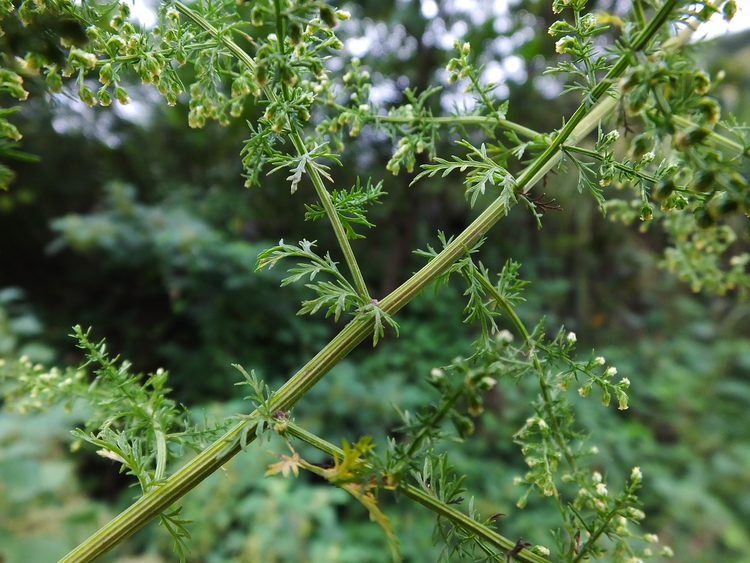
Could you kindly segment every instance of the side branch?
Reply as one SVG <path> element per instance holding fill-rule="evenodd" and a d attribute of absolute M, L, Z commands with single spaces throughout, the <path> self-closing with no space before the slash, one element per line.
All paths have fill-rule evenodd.
<path fill-rule="evenodd" d="M 498 533 L 494 530 L 475 520 L 453 507 L 441 501 L 419 488 L 405 483 L 400 483 L 398 487 L 399 492 L 429 509 L 470 533 L 474 534 L 499 550 L 506 552 L 511 551 L 516 547 L 516 543 Z M 341 449 L 311 433 L 292 422 L 288 422 L 286 432 L 333 457 L 343 458 L 345 453 Z M 514 558 L 523 563 L 549 563 L 548 560 L 527 550 L 522 550 L 515 554 Z"/>
<path fill-rule="evenodd" d="M 317 194 L 326 212 L 353 278 L 355 287 L 365 302 L 370 302 L 370 297 L 360 269 L 346 234 L 346 231 L 334 207 L 329 194 L 318 172 L 312 164 L 307 163 L 305 168 L 315 188 Z M 252 57 L 238 45 L 199 14 L 181 2 L 177 0 L 173 4 L 180 13 L 215 39 L 225 45 L 232 54 L 254 74 L 257 66 Z M 288 122 L 290 129 L 290 136 L 295 148 L 300 156 L 304 155 L 306 151 L 297 125 L 291 117 Z M 263 91 L 270 102 L 274 102 L 278 99 L 276 94 L 270 87 L 264 87 Z"/>

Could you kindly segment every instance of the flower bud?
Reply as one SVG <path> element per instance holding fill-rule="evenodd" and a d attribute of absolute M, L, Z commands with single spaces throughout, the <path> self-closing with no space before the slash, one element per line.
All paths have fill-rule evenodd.
<path fill-rule="evenodd" d="M 480 380 L 478 387 L 482 390 L 486 391 L 494 388 L 498 381 L 492 377 L 486 376 Z"/>
<path fill-rule="evenodd" d="M 125 44 L 124 40 L 120 37 L 115 35 L 108 40 L 106 45 L 108 53 L 111 55 L 124 54 Z"/>
<path fill-rule="evenodd" d="M 297 45 L 301 43 L 303 32 L 301 26 L 295 22 L 290 25 L 288 30 L 290 43 L 293 45 Z"/>
<path fill-rule="evenodd" d="M 681 131 L 675 136 L 674 141 L 677 149 L 683 151 L 692 146 L 702 143 L 705 138 L 709 135 L 711 131 L 705 127 L 695 126 L 691 126 Z"/>
<path fill-rule="evenodd" d="M 693 213 L 696 223 L 700 228 L 705 229 L 709 228 L 715 224 L 715 220 L 708 210 L 705 206 L 700 206 L 695 209 Z"/>
<path fill-rule="evenodd" d="M 235 98 L 241 96 L 249 94 L 251 90 L 249 82 L 247 78 L 242 75 L 236 78 L 232 84 L 231 93 L 231 97 Z"/>
<path fill-rule="evenodd" d="M 571 36 L 564 36 L 555 43 L 555 49 L 556 53 L 560 54 L 564 54 L 568 52 L 571 48 L 575 46 L 576 40 Z"/>
<path fill-rule="evenodd" d="M 62 81 L 62 77 L 56 72 L 52 72 L 47 75 L 45 80 L 48 87 L 52 92 L 61 92 L 63 84 Z"/>
<path fill-rule="evenodd" d="M 653 141 L 650 135 L 645 132 L 634 137 L 630 144 L 629 154 L 632 158 L 639 159 L 645 155 L 653 147 Z"/>
<path fill-rule="evenodd" d="M 101 105 L 104 107 L 111 105 L 112 101 L 112 97 L 106 89 L 106 86 L 97 92 L 97 97 Z"/>
<path fill-rule="evenodd" d="M 113 94 L 115 99 L 122 105 L 126 105 L 130 103 L 130 99 L 126 92 L 123 88 L 118 86 L 114 90 Z"/>
<path fill-rule="evenodd" d="M 733 18 L 737 11 L 737 5 L 735 0 L 728 0 L 724 5 L 722 10 L 722 14 L 725 21 L 730 22 Z"/>
<path fill-rule="evenodd" d="M 716 123 L 719 121 L 721 112 L 719 104 L 714 98 L 703 98 L 697 103 L 696 109 L 701 118 L 708 123 Z"/>
<path fill-rule="evenodd" d="M 735 199 L 730 198 L 727 194 L 724 194 L 717 206 L 716 209 L 717 214 L 721 217 L 729 215 L 735 212 L 739 207 L 739 202 Z"/>
<path fill-rule="evenodd" d="M 461 437 L 464 437 L 473 434 L 475 427 L 474 423 L 467 417 L 459 414 L 455 414 L 452 419 L 454 426 Z"/>
<path fill-rule="evenodd" d="M 237 100 L 231 104 L 230 109 L 230 115 L 233 117 L 238 117 L 242 114 L 243 106 L 242 100 Z"/>
<path fill-rule="evenodd" d="M 198 110 L 203 108 L 199 106 L 189 112 L 188 117 L 188 123 L 191 128 L 202 128 L 205 124 L 205 116 L 202 111 Z"/>
<path fill-rule="evenodd" d="M 643 109 L 647 102 L 649 94 L 647 90 L 641 88 L 630 92 L 626 97 L 627 108 L 630 113 L 637 114 Z"/>
<path fill-rule="evenodd" d="M 334 28 L 338 24 L 338 19 L 334 11 L 327 5 L 324 5 L 320 7 L 319 13 L 321 21 L 330 29 Z"/>
<path fill-rule="evenodd" d="M 560 20 L 553 23 L 548 29 L 548 34 L 552 36 L 558 35 L 562 33 L 569 33 L 576 30 L 568 22 L 563 20 Z"/>
<path fill-rule="evenodd" d="M 670 177 L 665 178 L 660 179 L 652 193 L 653 199 L 658 202 L 661 202 L 668 198 L 674 192 L 675 186 L 674 180 Z"/>
<path fill-rule="evenodd" d="M 17 128 L 17 127 L 6 120 L 0 118 L 0 138 L 9 138 L 18 141 L 22 138 L 22 135 Z"/>
<path fill-rule="evenodd" d="M 693 191 L 700 193 L 704 193 L 710 191 L 715 181 L 715 171 L 708 169 L 700 169 L 695 174 L 690 186 Z"/>
<path fill-rule="evenodd" d="M 13 71 L 4 68 L 0 68 L 0 83 L 7 83 L 19 85 L 23 84 L 23 79 L 20 75 Z"/>
<path fill-rule="evenodd" d="M 268 70 L 266 64 L 258 64 L 256 68 L 256 74 L 255 79 L 257 83 L 260 87 L 264 87 L 268 82 L 268 76 L 267 74 Z"/>
<path fill-rule="evenodd" d="M 92 107 L 97 105 L 97 98 L 95 92 L 89 87 L 84 85 L 79 88 L 79 97 L 87 106 Z"/>
<path fill-rule="evenodd" d="M 252 25 L 256 27 L 260 27 L 264 25 L 263 16 L 263 9 L 258 5 L 253 7 L 250 13 L 250 21 Z"/>
<path fill-rule="evenodd" d="M 622 389 L 618 387 L 615 391 L 618 401 L 618 410 L 628 410 L 628 396 Z"/>
<path fill-rule="evenodd" d="M 477 416 L 481 414 L 484 410 L 481 396 L 475 395 L 471 395 L 468 400 L 468 406 L 467 411 L 473 416 Z"/>
<path fill-rule="evenodd" d="M 107 85 L 111 83 L 113 76 L 113 70 L 111 64 L 107 63 L 107 64 L 103 66 L 100 70 L 99 76 L 99 80 L 103 85 Z"/>
<path fill-rule="evenodd" d="M 95 54 L 86 52 L 78 49 L 73 49 L 70 53 L 68 59 L 72 62 L 76 63 L 86 68 L 90 69 L 95 67 L 97 62 L 97 58 Z"/>
<path fill-rule="evenodd" d="M 283 65 L 280 70 L 280 74 L 282 81 L 285 85 L 290 87 L 294 85 L 297 81 L 298 77 L 294 71 L 291 67 L 287 65 Z"/>
<path fill-rule="evenodd" d="M 693 77 L 693 89 L 695 93 L 701 95 L 705 94 L 709 90 L 711 83 L 709 75 L 700 69 Z"/>

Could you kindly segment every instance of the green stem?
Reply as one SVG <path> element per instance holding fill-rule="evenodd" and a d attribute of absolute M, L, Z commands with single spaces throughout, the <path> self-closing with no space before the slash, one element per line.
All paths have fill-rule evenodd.
<path fill-rule="evenodd" d="M 464 388 L 461 387 L 447 400 L 439 410 L 434 413 L 430 420 L 420 431 L 411 444 L 404 458 L 407 461 L 413 457 L 419 447 L 430 429 L 439 423 L 446 415 L 464 393 Z"/>
<path fill-rule="evenodd" d="M 469 115 L 443 116 L 425 116 L 421 115 L 412 117 L 402 116 L 391 116 L 368 115 L 361 116 L 363 120 L 368 121 L 401 124 L 418 124 L 475 125 L 486 125 L 490 126 L 495 125 L 515 132 L 524 137 L 535 140 L 541 137 L 540 133 L 531 129 L 511 121 L 491 116 Z"/>
<path fill-rule="evenodd" d="M 614 168 L 635 176 L 651 183 L 656 183 L 658 179 L 648 174 L 641 172 L 616 161 L 613 161 Z M 602 161 L 603 157 L 600 153 L 587 149 L 579 147 L 566 145 L 562 145 L 561 150 L 565 152 L 569 152 L 581 154 L 588 156 L 597 160 Z"/>
<path fill-rule="evenodd" d="M 421 504 L 440 516 L 444 517 L 465 530 L 477 536 L 498 549 L 504 551 L 512 550 L 517 544 L 488 527 L 474 520 L 455 508 L 442 502 L 422 489 L 402 482 L 397 489 L 405 496 Z M 304 429 L 292 422 L 288 422 L 286 433 L 307 443 L 317 449 L 333 457 L 343 458 L 344 454 L 343 450 Z M 546 559 L 527 550 L 522 550 L 514 557 L 519 561 L 526 563 L 550 563 Z"/>
<path fill-rule="evenodd" d="M 707 140 L 712 142 L 719 147 L 733 151 L 740 154 L 745 157 L 750 158 L 750 148 L 747 148 L 741 144 L 731 140 L 726 137 L 711 130 L 707 138 Z M 686 128 L 696 126 L 692 121 L 682 116 L 672 115 L 671 118 L 673 122 L 681 127 Z"/>
<path fill-rule="evenodd" d="M 249 442 L 254 439 L 257 422 L 251 418 L 234 425 L 225 435 L 180 469 L 161 486 L 146 493 L 132 505 L 63 558 L 59 563 L 87 563 L 95 560 L 141 528 L 226 463 L 240 451 L 240 439 L 244 432 Z M 379 307 L 388 314 L 394 314 L 427 288 L 434 279 L 463 255 L 467 247 L 471 248 L 495 223 L 507 213 L 507 208 L 502 198 L 498 198 L 438 255 L 397 289 L 380 301 Z M 349 353 L 373 331 L 373 320 L 359 317 L 350 322 L 336 337 L 278 390 L 274 397 L 274 409 L 288 410 L 335 365 Z M 517 182 L 520 190 L 528 191 L 553 165 L 549 163 L 559 156 L 559 147 L 576 134 L 576 139 L 594 129 L 602 117 L 615 108 L 614 99 L 607 99 L 591 110 L 582 105 L 548 149 L 534 161 Z M 186 17 L 222 40 L 233 53 L 250 68 L 255 68 L 253 59 L 208 22 L 179 1 L 173 4 Z M 658 12 L 654 21 L 664 22 L 678 0 L 668 0 Z M 639 37 L 641 47 L 649 41 L 658 28 L 652 22 Z M 609 89 L 608 83 L 602 93 Z"/>
<path fill-rule="evenodd" d="M 639 28 L 642 29 L 646 26 L 646 22 L 642 2 L 642 0 L 633 0 L 633 12 L 634 16 Z"/>
<path fill-rule="evenodd" d="M 161 425 L 158 421 L 154 421 L 153 429 L 154 431 L 157 450 L 156 453 L 156 467 L 154 477 L 154 482 L 157 483 L 161 482 L 166 476 L 167 454 L 167 447 L 166 438 Z"/>
<path fill-rule="evenodd" d="M 522 337 L 531 357 L 533 365 L 539 376 L 539 381 L 545 407 L 554 436 L 558 446 L 563 453 L 571 469 L 576 470 L 575 459 L 563 438 L 557 419 L 552 409 L 552 400 L 545 372 L 538 358 L 534 342 L 525 326 L 516 313 L 513 307 L 489 280 L 478 272 L 475 272 L 475 278 L 506 313 Z"/>
<path fill-rule="evenodd" d="M 346 234 L 345 229 L 317 170 L 309 162 L 306 166 L 306 171 L 310 177 L 319 198 L 325 210 L 354 281 L 357 291 L 366 303 L 370 302 L 370 297 L 365 282 Z M 228 50 L 238 58 L 251 72 L 255 72 L 256 66 L 254 59 L 225 34 L 221 34 L 218 29 L 199 14 L 180 2 L 175 0 L 174 6 L 181 14 L 226 46 Z M 299 155 L 303 155 L 307 152 L 296 124 L 293 120 L 289 118 L 290 137 Z M 277 100 L 276 94 L 269 88 L 263 88 L 268 100 L 272 102 Z M 283 35 L 278 35 L 279 44 L 283 45 Z"/>
<path fill-rule="evenodd" d="M 341 249 L 353 278 L 355 287 L 367 305 L 370 301 L 370 297 L 363 277 L 352 248 L 350 244 L 344 227 L 321 177 L 316 168 L 307 164 L 306 169 L 318 196 L 330 221 Z M 305 154 L 306 150 L 296 124 L 290 123 L 291 128 L 290 135 L 291 140 L 299 154 Z"/>
<path fill-rule="evenodd" d="M 568 140 L 574 132 L 577 126 L 586 119 L 590 111 L 589 105 L 584 102 L 574 113 L 540 157 L 536 159 L 519 180 L 519 183 L 537 176 L 540 171 L 555 155 L 559 155 L 560 146 Z M 633 52 L 639 51 L 646 47 L 656 33 L 667 20 L 674 9 L 678 5 L 680 0 L 666 0 L 649 23 L 638 35 L 631 46 Z M 594 101 L 598 101 L 609 92 L 613 82 L 623 74 L 629 65 L 630 56 L 622 56 L 611 68 L 605 77 L 592 91 L 589 98 Z"/>

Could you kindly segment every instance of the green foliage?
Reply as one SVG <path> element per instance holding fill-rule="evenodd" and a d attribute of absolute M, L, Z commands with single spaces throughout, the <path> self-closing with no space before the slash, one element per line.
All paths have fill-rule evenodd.
<path fill-rule="evenodd" d="M 365 205 L 379 203 L 379 199 L 388 194 L 382 190 L 382 181 L 373 186 L 369 178 L 366 185 L 362 187 L 358 176 L 356 183 L 350 190 L 338 192 L 334 190 L 331 195 L 338 216 L 347 232 L 347 237 L 351 239 L 364 238 L 364 235 L 357 234 L 352 227 L 352 223 L 366 226 L 370 228 L 376 226 L 366 219 Z M 315 220 L 325 217 L 325 209 L 319 204 L 315 203 L 310 206 L 306 205 L 307 212 L 305 216 L 306 220 Z"/>
<path fill-rule="evenodd" d="M 150 32 L 132 23 L 129 6 L 60 2 L 4 6 L 4 17 L 18 18 L 27 26 L 63 11 L 87 37 L 54 39 L 55 49 L 42 52 L 15 43 L 27 66 L 46 75 L 50 91 L 73 74 L 79 98 L 88 106 L 130 103 L 128 73 L 157 88 L 171 107 L 188 91 L 188 126 L 207 129 L 212 119 L 225 126 L 248 110 L 263 115 L 247 122 L 250 135 L 240 152 L 247 186 L 260 186 L 261 173 L 288 169 L 291 192 L 299 200 L 309 179 L 318 202 L 303 203 L 308 221 L 327 217 L 334 235 L 319 240 L 326 249 L 334 238 L 340 248 L 319 254 L 305 235 L 263 250 L 245 241 L 234 241 L 186 208 L 141 204 L 125 183 L 111 183 L 102 210 L 56 219 L 54 251 L 100 252 L 112 261 L 157 263 L 162 284 L 175 294 L 173 309 L 211 287 L 214 279 L 249 293 L 263 286 L 249 281 L 250 269 L 269 270 L 285 257 L 301 259 L 281 281 L 282 288 L 303 280 L 315 296 L 302 302 L 298 315 L 321 311 L 348 324 L 276 391 L 252 369 L 238 368 L 251 388 L 252 413 L 229 416 L 215 424 L 192 424 L 189 412 L 168 395 L 164 369 L 139 377 L 76 326 L 75 335 L 87 359 L 81 368 L 47 368 L 24 359 L 1 366 L 5 400 L 20 411 L 86 400 L 90 411 L 73 437 L 93 445 L 139 484 L 143 497 L 61 560 L 94 561 L 159 514 L 181 561 L 189 560 L 191 527 L 178 500 L 256 440 L 274 431 L 286 439 L 293 455 L 277 454 L 266 475 L 299 476 L 302 468 L 354 496 L 381 530 L 394 560 L 400 560 L 399 525 L 386 514 L 393 490 L 437 513 L 434 537 L 440 544 L 440 559 L 542 561 L 551 551 L 494 530 L 499 513 L 483 519 L 486 501 L 478 495 L 461 508 L 471 475 L 486 462 L 460 464 L 495 422 L 493 440 L 510 452 L 505 468 L 524 469 L 512 484 L 523 487 L 517 509 L 548 499 L 541 526 L 514 514 L 507 528 L 540 537 L 550 527 L 557 561 L 607 560 L 632 562 L 655 555 L 656 535 L 630 530 L 645 518 L 637 495 L 644 477 L 636 462 L 614 464 L 612 475 L 602 472 L 584 422 L 606 417 L 580 401 L 595 390 L 606 408 L 616 398 L 619 411 L 629 409 L 630 380 L 592 351 L 585 360 L 576 356 L 577 333 L 537 315 L 530 331 L 517 310 L 525 303 L 518 262 L 508 258 L 503 268 L 485 247 L 487 232 L 523 200 L 537 225 L 548 224 L 544 213 L 561 207 L 530 193 L 536 183 L 571 164 L 578 173 L 577 192 L 588 191 L 601 209 L 626 222 L 660 220 L 673 243 L 664 262 L 695 289 L 747 292 L 747 254 L 734 249 L 748 197 L 745 157 L 749 155 L 747 129 L 730 118 L 722 123 L 708 74 L 693 64 L 685 47 L 692 28 L 720 9 L 728 20 L 735 11 L 731 2 L 692 4 L 671 0 L 644 5 L 638 0 L 626 18 L 585 13 L 585 0 L 554 0 L 551 11 L 564 16 L 548 28 L 563 59 L 553 72 L 574 78 L 562 90 L 582 92 L 583 101 L 558 130 L 543 134 L 507 119 L 511 105 L 496 98 L 499 85 L 484 81 L 481 61 L 473 56 L 469 42 L 456 42 L 456 55 L 448 60 L 446 87 L 460 83 L 469 102 L 449 115 L 435 115 L 440 87 L 404 88 L 395 107 L 377 107 L 370 70 L 356 58 L 337 75 L 327 58 L 344 46 L 333 29 L 350 15 L 318 0 L 256 2 L 247 6 L 225 0 L 188 6 L 176 1 L 159 8 L 159 22 Z M 325 376 L 335 379 L 337 366 L 371 333 L 377 346 L 389 325 L 396 334 L 418 334 L 418 322 L 398 324 L 393 316 L 434 282 L 438 289 L 455 273 L 463 278 L 464 323 L 475 323 L 451 343 L 462 350 L 450 360 L 437 353 L 425 388 L 411 381 L 402 396 L 393 397 L 400 422 L 373 417 L 340 450 L 296 423 L 291 410 Z M 465 171 L 464 194 L 473 209 L 496 185 L 499 189 L 470 224 L 451 238 L 438 231 L 442 248 L 416 252 L 429 262 L 381 300 L 371 297 L 362 265 L 349 241 L 362 238 L 351 225 L 373 226 L 364 207 L 375 202 L 392 212 L 381 183 L 361 185 L 358 173 L 352 189 L 330 193 L 326 184 L 339 174 L 321 161 L 345 162 L 368 135 L 377 140 L 380 133 L 391 143 L 386 171 L 421 169 L 408 187 L 416 191 Z M 262 508 L 281 498 L 282 485 L 243 485 L 262 495 L 227 504 L 225 519 L 244 516 L 261 521 Z M 306 526 L 324 528 L 340 498 L 327 492 L 318 510 L 300 511 Z M 377 362 L 406 371 L 426 360 L 403 360 L 405 345 L 388 341 Z M 219 331 L 218 362 L 226 361 L 221 315 L 193 314 L 203 332 Z M 254 545 L 233 544 L 216 556 L 228 562 L 260 554 L 258 533 L 251 531 Z M 2 54 L 8 92 L 24 98 L 18 60 Z M 273 308 L 265 294 L 257 299 L 256 332 L 272 331 Z M 486 411 L 487 403 L 513 396 L 508 422 Z M 198 531 L 239 537 L 247 526 L 224 524 Z M 329 554 L 343 542 L 324 533 L 314 555 Z M 447 129 L 467 152 L 463 157 L 439 141 Z M 282 560 L 300 555 L 274 539 L 269 549 Z M 310 486 L 282 498 L 294 505 L 309 500 Z M 444 288 L 434 299 L 458 307 L 459 295 Z M 608 185 L 633 191 L 632 199 L 611 200 Z M 331 468 L 308 461 L 315 450 L 334 459 Z M 274 370 L 286 348 L 270 350 L 268 364 Z M 627 147 L 617 129 L 640 131 Z M 293 437 L 314 448 L 303 454 L 290 444 Z M 17 141 L 19 132 L 4 120 L 7 137 Z M 669 22 L 680 22 L 686 30 L 673 36 Z M 96 93 L 87 80 L 97 72 L 100 86 Z M 393 379 L 374 389 L 398 391 Z M 352 402 L 360 404 L 371 388 L 365 386 Z M 365 359 L 354 372 L 370 376 Z M 605 35 L 607 22 L 617 24 L 617 33 Z M 331 258 L 340 250 L 346 270 Z M 345 549 L 342 561 L 356 556 L 355 550 Z M 369 398 L 378 410 L 385 397 Z M 334 403 L 333 390 L 319 402 Z M 343 125 L 355 140 L 344 142 Z M 380 449 L 370 435 L 383 436 Z M 475 260 L 481 251 L 489 267 Z M 585 202 L 569 203 L 586 212 Z M 732 251 L 728 269 L 722 256 Z M 97 366 L 90 376 L 82 367 Z"/>

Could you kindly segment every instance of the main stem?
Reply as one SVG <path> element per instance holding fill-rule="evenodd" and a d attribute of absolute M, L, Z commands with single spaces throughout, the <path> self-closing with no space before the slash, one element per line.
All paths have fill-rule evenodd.
<path fill-rule="evenodd" d="M 254 430 L 257 425 L 257 411 L 250 418 L 237 424 L 222 437 L 178 471 L 161 486 L 147 492 L 132 505 L 63 558 L 59 563 L 85 563 L 94 561 L 141 528 L 226 463 L 241 450 L 240 439 L 245 434 L 249 443 L 255 438 Z M 388 314 L 394 314 L 429 286 L 434 279 L 464 254 L 466 247 L 471 247 L 508 211 L 502 199 L 498 198 L 437 256 L 397 289 L 379 302 L 380 308 Z M 336 337 L 278 390 L 274 397 L 273 408 L 288 410 L 335 365 L 348 354 L 373 331 L 373 319 L 359 317 L 350 322 Z M 591 109 L 581 106 L 543 154 L 539 156 L 517 181 L 518 188 L 526 192 L 560 159 L 559 148 L 564 142 L 570 144 L 593 130 L 602 118 L 611 113 L 615 106 L 613 99 L 609 98 Z M 256 68 L 250 56 L 204 19 L 179 1 L 173 4 L 186 17 L 219 39 L 250 69 Z M 644 48 L 675 7 L 677 0 L 667 0 L 658 11 L 654 19 L 639 35 L 634 47 Z M 623 57 L 607 75 L 609 80 L 622 74 L 627 67 L 627 58 Z M 591 94 L 596 99 L 601 98 L 609 89 L 609 81 L 602 88 L 598 88 Z"/>

